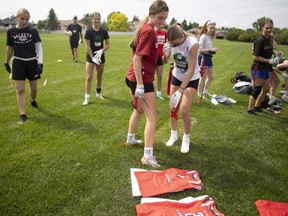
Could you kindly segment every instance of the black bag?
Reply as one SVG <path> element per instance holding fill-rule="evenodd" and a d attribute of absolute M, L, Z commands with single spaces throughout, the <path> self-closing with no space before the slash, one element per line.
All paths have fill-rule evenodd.
<path fill-rule="evenodd" d="M 231 78 L 231 83 L 236 83 L 240 81 L 252 82 L 250 81 L 252 81 L 250 77 L 248 76 L 243 72 L 237 72 L 233 78 Z"/>

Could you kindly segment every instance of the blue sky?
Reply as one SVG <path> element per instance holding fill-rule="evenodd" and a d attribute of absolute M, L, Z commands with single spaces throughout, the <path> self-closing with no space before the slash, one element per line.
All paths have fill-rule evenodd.
<path fill-rule="evenodd" d="M 287 0 L 260 1 L 261 0 L 239 0 L 235 1 L 231 0 L 206 0 L 202 1 L 184 0 L 166 0 L 170 10 L 167 21 L 169 22 L 173 17 L 177 19 L 177 21 L 181 22 L 185 19 L 189 22 L 196 22 L 201 25 L 207 20 L 212 20 L 216 21 L 218 27 L 235 27 L 245 29 L 252 28 L 252 23 L 263 16 L 272 18 L 274 22 L 274 27 L 284 28 L 288 27 L 287 19 L 288 9 L 288 4 Z M 10 0 L 6 1 L 2 1 L 0 11 L 0 19 L 3 19 L 12 15 L 15 15 L 18 8 L 22 7 L 26 8 L 30 11 L 31 17 L 30 21 L 36 22 L 47 18 L 50 8 L 53 8 L 59 20 L 71 20 L 74 14 L 78 16 L 78 18 L 82 18 L 84 14 L 97 11 L 101 13 L 102 19 L 106 19 L 108 14 L 114 11 L 118 11 L 125 14 L 128 18 L 128 20 L 132 20 L 133 16 L 135 15 L 142 19 L 148 14 L 148 9 L 153 0 L 87 0 L 83 1 L 75 0 L 51 0 L 47 1 L 37 0 L 22 1 L 16 0 Z"/>

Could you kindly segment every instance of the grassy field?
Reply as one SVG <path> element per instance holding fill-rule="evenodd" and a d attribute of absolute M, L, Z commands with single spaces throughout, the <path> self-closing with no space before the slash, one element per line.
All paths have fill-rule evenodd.
<path fill-rule="evenodd" d="M 129 119 L 132 109 L 129 93 L 124 81 L 125 73 L 131 60 L 131 51 L 128 46 L 131 36 L 111 36 L 111 49 L 106 53 L 107 57 L 102 87 L 105 100 L 95 98 L 95 83 L 93 87 L 91 103 L 83 108 L 85 73 L 85 46 L 79 46 L 79 61 L 76 65 L 72 60 L 67 35 L 41 35 L 44 52 L 44 73 L 39 83 L 38 104 L 42 107 L 37 111 L 29 105 L 28 84 L 26 90 L 28 120 L 24 125 L 17 124 L 19 113 L 16 101 L 15 89 L 9 80 L 8 75 L 3 66 L 5 55 L 5 33 L 0 33 L 0 61 L 1 66 L 0 83 L 0 216 L 27 215 L 70 215 L 89 216 L 110 215 L 129 216 L 136 215 L 135 206 L 140 203 L 140 197 L 132 197 L 130 178 L 130 168 L 149 168 L 141 165 L 140 160 L 143 153 L 143 145 L 132 148 L 124 147 Z M 238 70 L 248 73 L 252 60 L 250 43 L 244 43 L 214 40 L 214 44 L 220 50 L 213 58 L 215 69 L 215 76 L 210 92 L 231 97 L 238 102 L 229 107 L 222 105 L 216 106 L 204 99 L 202 105 L 198 105 L 195 100 L 191 113 L 193 126 L 191 132 L 191 151 L 185 155 L 180 153 L 181 140 L 169 148 L 164 145 L 170 134 L 168 101 L 157 101 L 158 120 L 154 151 L 163 169 L 169 168 L 192 169 L 198 170 L 205 187 L 203 191 L 188 190 L 178 193 L 166 194 L 159 197 L 177 200 L 189 196 L 209 195 L 215 200 L 218 210 L 228 216 L 258 215 L 254 202 L 259 199 L 283 202 L 288 202 L 288 159 L 288 118 L 287 103 L 283 108 L 279 116 L 267 111 L 256 116 L 247 116 L 248 95 L 235 94 L 229 81 Z M 145 120 L 143 116 L 138 129 L 137 138 L 143 139 Z M 169 66 L 166 64 L 163 82 L 166 82 Z M 279 46 L 279 50 L 288 53 L 288 46 Z M 178 134 L 183 134 L 181 125 Z M 62 59 L 63 63 L 57 63 L 57 59 Z M 46 78 L 48 84 L 42 86 Z M 166 92 L 166 83 L 162 89 Z"/>

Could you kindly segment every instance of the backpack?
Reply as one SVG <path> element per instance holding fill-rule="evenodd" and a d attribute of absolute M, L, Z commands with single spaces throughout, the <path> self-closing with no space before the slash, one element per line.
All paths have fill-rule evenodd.
<path fill-rule="evenodd" d="M 231 83 L 236 83 L 240 81 L 250 82 L 252 81 L 250 77 L 248 76 L 243 72 L 238 72 L 233 76 L 235 77 L 231 78 Z"/>

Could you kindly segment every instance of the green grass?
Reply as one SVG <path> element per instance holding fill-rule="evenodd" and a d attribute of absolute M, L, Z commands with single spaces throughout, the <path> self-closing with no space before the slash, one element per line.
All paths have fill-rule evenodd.
<path fill-rule="evenodd" d="M 21 125 L 17 124 L 19 113 L 16 101 L 15 89 L 11 84 L 3 66 L 5 55 L 5 33 L 0 33 L 0 62 L 2 69 L 0 75 L 0 160 L 0 215 L 79 215 L 83 216 L 94 215 L 136 215 L 135 206 L 140 203 L 140 197 L 132 197 L 130 178 L 130 168 L 149 168 L 141 166 L 140 159 L 143 153 L 143 145 L 132 148 L 124 148 L 129 118 L 132 111 L 129 93 L 124 81 L 126 71 L 130 63 L 131 53 L 128 43 L 132 36 L 111 36 L 111 48 L 107 53 L 107 61 L 104 72 L 102 89 L 106 100 L 100 100 L 93 96 L 89 105 L 83 108 L 85 73 L 85 46 L 79 46 L 79 63 L 75 64 L 72 60 L 67 35 L 41 35 L 44 52 L 44 73 L 39 83 L 38 102 L 42 109 L 36 110 L 29 105 L 28 86 L 26 84 L 27 111 L 28 119 L 26 123 Z M 230 107 L 221 105 L 215 106 L 205 99 L 200 106 L 195 101 L 191 110 L 193 125 L 191 132 L 191 151 L 184 155 L 180 153 L 180 140 L 173 147 L 167 148 L 165 144 L 170 134 L 168 101 L 157 101 L 158 121 L 154 152 L 163 169 L 174 167 L 182 169 L 195 169 L 199 171 L 205 187 L 203 191 L 188 190 L 180 193 L 166 194 L 159 197 L 174 199 L 181 199 L 188 196 L 196 197 L 207 193 L 215 200 L 218 209 L 226 215 L 258 215 L 254 202 L 259 199 L 264 199 L 288 203 L 287 173 L 288 161 L 288 148 L 287 144 L 288 122 L 287 104 L 285 103 L 280 116 L 267 112 L 254 117 L 246 114 L 248 96 L 234 93 L 230 80 L 237 71 L 249 72 L 252 59 L 251 50 L 252 43 L 244 43 L 214 40 L 214 45 L 220 49 L 213 59 L 215 67 L 215 76 L 210 91 L 219 95 L 222 94 L 233 98 L 238 102 Z M 143 116 L 138 129 L 137 138 L 143 139 L 145 120 Z M 168 65 L 166 65 L 163 81 L 167 83 Z M 288 53 L 288 46 L 279 46 L 279 50 Z M 47 79 L 47 85 L 43 86 L 44 79 Z M 180 123 L 179 136 L 182 132 L 182 127 Z M 57 59 L 62 59 L 63 63 L 57 63 Z M 95 95 L 95 85 L 91 95 Z M 162 88 L 166 92 L 166 83 Z"/>

